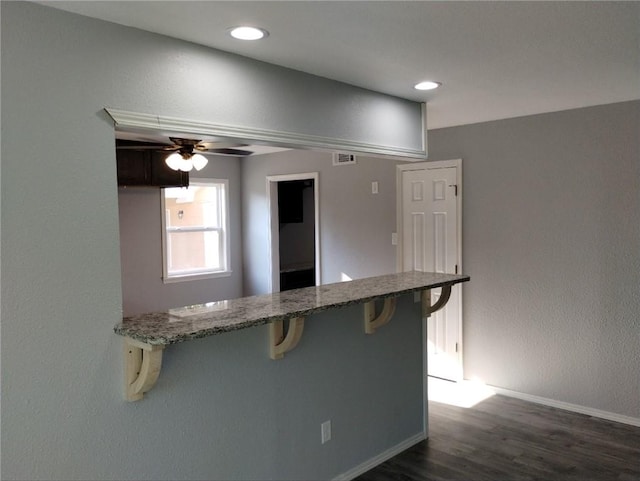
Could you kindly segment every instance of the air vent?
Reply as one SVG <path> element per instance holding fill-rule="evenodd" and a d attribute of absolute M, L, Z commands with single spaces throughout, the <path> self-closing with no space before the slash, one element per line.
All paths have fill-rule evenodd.
<path fill-rule="evenodd" d="M 349 165 L 356 164 L 356 157 L 354 154 L 338 153 L 333 153 L 333 166 L 344 165 Z"/>

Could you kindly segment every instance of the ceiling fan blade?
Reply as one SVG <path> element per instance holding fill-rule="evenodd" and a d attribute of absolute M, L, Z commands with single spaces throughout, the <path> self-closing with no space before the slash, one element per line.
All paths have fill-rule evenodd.
<path fill-rule="evenodd" d="M 121 150 L 144 150 L 167 151 L 180 151 L 183 149 L 200 152 L 242 157 L 252 155 L 252 151 L 241 149 L 237 147 L 247 147 L 250 145 L 231 141 L 209 142 L 200 142 L 196 140 L 188 139 L 183 139 L 171 137 L 172 144 L 168 144 L 130 140 L 122 139 L 116 139 L 116 149 Z"/>
<path fill-rule="evenodd" d="M 170 151 L 177 150 L 180 147 L 160 145 L 155 146 L 116 146 L 116 150 L 145 150 L 166 151 Z"/>
<path fill-rule="evenodd" d="M 116 149 L 121 150 L 146 150 L 167 151 L 171 151 L 178 150 L 180 147 L 176 145 L 172 144 L 155 143 L 149 142 L 134 141 L 130 140 L 116 139 Z"/>
<path fill-rule="evenodd" d="M 239 149 L 229 148 L 218 148 L 216 149 L 208 149 L 207 151 L 211 153 L 222 155 L 238 156 L 240 157 L 249 156 L 254 153 L 251 151 Z"/>
<path fill-rule="evenodd" d="M 219 142 L 201 142 L 193 147 L 199 151 L 215 151 L 216 149 L 227 148 L 231 148 L 246 147 L 249 145 L 247 144 L 229 141 L 223 141 Z"/>

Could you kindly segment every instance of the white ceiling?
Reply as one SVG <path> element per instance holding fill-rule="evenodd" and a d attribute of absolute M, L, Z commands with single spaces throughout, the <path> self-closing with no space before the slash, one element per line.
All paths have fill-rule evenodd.
<path fill-rule="evenodd" d="M 428 102 L 428 128 L 437 128 L 629 100 L 640 98 L 640 2 L 523 2 L 321 1 L 194 2 L 190 1 L 54 1 L 41 4 L 182 39 L 412 100 Z M 226 28 L 241 24 L 260 26 L 271 32 L 267 39 L 259 42 L 243 42 L 231 39 L 226 33 Z M 427 93 L 414 90 L 413 85 L 424 78 L 443 82 L 441 89 Z"/>

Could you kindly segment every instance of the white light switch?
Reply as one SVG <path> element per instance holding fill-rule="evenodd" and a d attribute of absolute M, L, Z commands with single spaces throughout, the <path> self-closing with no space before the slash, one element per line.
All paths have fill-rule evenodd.
<path fill-rule="evenodd" d="M 326 421 L 321 424 L 321 443 L 324 444 L 330 440 L 331 440 L 331 421 L 329 420 L 330 421 Z"/>
<path fill-rule="evenodd" d="M 372 187 L 372 194 L 378 194 L 378 181 L 373 181 L 371 185 Z"/>
<path fill-rule="evenodd" d="M 397 245 L 398 243 L 398 238 L 397 233 L 393 232 L 391 236 L 391 241 L 392 245 Z"/>

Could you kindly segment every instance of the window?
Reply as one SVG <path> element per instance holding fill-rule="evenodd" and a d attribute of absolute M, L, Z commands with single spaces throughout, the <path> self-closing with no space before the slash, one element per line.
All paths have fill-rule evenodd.
<path fill-rule="evenodd" d="M 164 267 L 163 277 L 165 282 L 200 279 L 230 275 L 229 258 L 228 207 L 228 181 L 216 179 L 199 179 L 191 181 L 189 188 L 164 188 L 162 196 L 162 204 Z"/>

